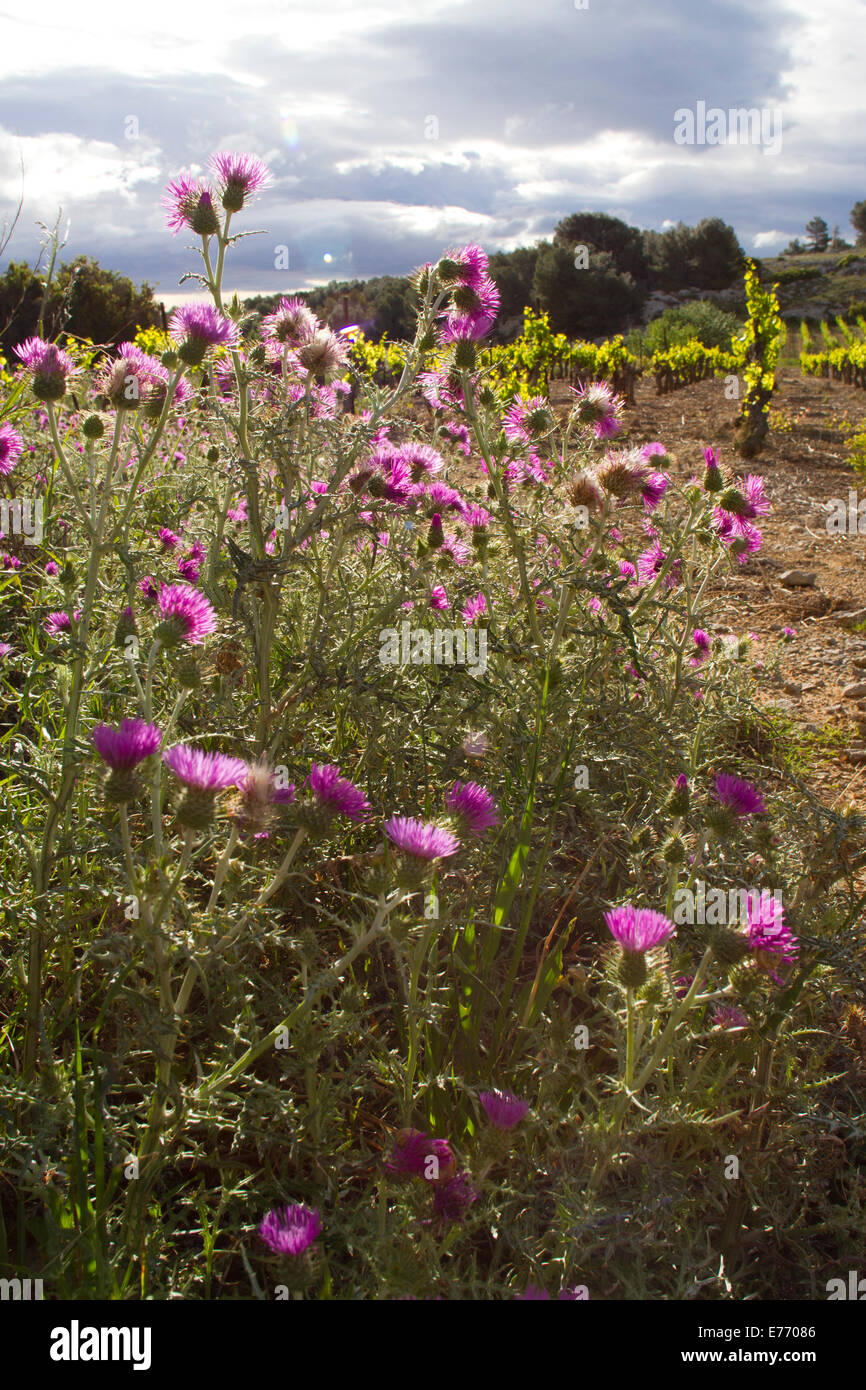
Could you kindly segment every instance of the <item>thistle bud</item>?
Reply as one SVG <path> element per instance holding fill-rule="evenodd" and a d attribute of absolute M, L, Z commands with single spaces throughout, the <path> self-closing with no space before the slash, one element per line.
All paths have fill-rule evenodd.
<path fill-rule="evenodd" d="M 454 360 L 456 366 L 461 370 L 473 371 L 477 363 L 477 351 L 474 342 L 467 339 L 459 339 L 456 344 Z"/>
<path fill-rule="evenodd" d="M 647 982 L 648 972 L 645 953 L 623 950 L 617 972 L 620 983 L 628 989 L 636 990 L 641 988 Z"/>
<path fill-rule="evenodd" d="M 101 417 L 97 414 L 90 414 L 84 421 L 82 427 L 82 431 L 85 437 L 92 440 L 100 439 L 105 434 L 105 426 Z"/>
<path fill-rule="evenodd" d="M 725 967 L 729 968 L 738 964 L 749 952 L 750 948 L 748 938 L 742 933 L 729 927 L 716 927 L 711 931 L 709 939 L 716 960 Z"/>

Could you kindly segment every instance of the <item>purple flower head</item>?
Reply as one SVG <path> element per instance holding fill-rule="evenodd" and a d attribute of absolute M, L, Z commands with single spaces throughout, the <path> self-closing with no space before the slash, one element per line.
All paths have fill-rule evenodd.
<path fill-rule="evenodd" d="M 291 804 L 295 797 L 295 786 L 291 783 L 281 787 L 278 783 L 274 770 L 262 761 L 246 767 L 244 775 L 238 783 L 238 792 L 228 809 L 230 815 L 241 823 L 244 829 L 256 835 L 264 834 L 273 824 L 281 807 Z"/>
<path fill-rule="evenodd" d="M 755 475 L 747 475 L 739 481 L 739 487 L 735 486 L 730 487 L 721 492 L 718 499 L 719 507 L 741 521 L 751 521 L 760 516 L 768 514 L 770 510 L 769 500 L 766 496 L 763 479 Z"/>
<path fill-rule="evenodd" d="M 200 563 L 194 559 L 188 557 L 179 559 L 177 566 L 177 572 L 180 578 L 191 583 L 195 583 L 198 579 L 200 574 Z"/>
<path fill-rule="evenodd" d="M 318 764 L 314 762 L 308 779 L 308 783 L 319 806 L 333 815 L 341 815 L 354 822 L 364 821 L 371 806 L 362 792 L 350 781 L 342 777 L 338 765 Z"/>
<path fill-rule="evenodd" d="M 614 908 L 604 914 L 605 921 L 612 934 L 625 951 L 642 954 L 665 942 L 675 933 L 674 924 L 662 913 L 649 909 L 637 908 L 630 904 Z"/>
<path fill-rule="evenodd" d="M 63 632 L 71 631 L 72 619 L 76 622 L 80 621 L 81 614 L 79 610 L 75 610 L 72 618 L 65 611 L 57 611 L 48 614 L 44 624 L 44 630 L 52 636 L 56 636 Z"/>
<path fill-rule="evenodd" d="M 106 395 L 113 406 L 118 409 L 137 409 L 146 395 L 147 386 L 155 380 L 163 369 L 158 361 L 145 353 L 133 342 L 125 342 L 118 345 L 116 357 L 107 364 L 98 380 L 99 389 Z"/>
<path fill-rule="evenodd" d="M 208 752 L 183 745 L 175 745 L 163 752 L 163 760 L 172 772 L 184 786 L 194 791 L 209 794 L 237 785 L 246 775 L 248 768 L 243 760 L 216 752 Z"/>
<path fill-rule="evenodd" d="M 31 337 L 15 348 L 16 355 L 33 374 L 32 389 L 36 398 L 47 401 L 60 401 L 66 393 L 68 377 L 74 374 L 77 370 L 71 357 L 56 346 L 38 337 Z"/>
<path fill-rule="evenodd" d="M 430 861 L 451 856 L 460 849 L 460 841 L 452 832 L 435 824 L 404 816 L 392 816 L 384 825 L 385 834 L 403 852 L 421 861 Z"/>
<path fill-rule="evenodd" d="M 654 462 L 660 467 L 669 461 L 669 457 L 668 452 L 664 444 L 659 441 L 654 441 L 642 446 L 640 451 L 643 458 L 649 462 Z"/>
<path fill-rule="evenodd" d="M 444 1223 L 455 1224 L 463 1220 L 470 1205 L 477 1200 L 480 1194 L 471 1182 L 469 1172 L 464 1170 L 447 1181 L 436 1186 L 433 1195 L 433 1207 L 435 1215 Z"/>
<path fill-rule="evenodd" d="M 653 545 L 638 556 L 638 579 L 641 585 L 648 585 L 657 578 L 665 568 L 669 558 L 669 552 L 665 551 L 658 541 L 654 541 Z M 664 584 L 667 589 L 675 587 L 682 580 L 682 563 L 681 559 L 674 560 L 665 576 Z"/>
<path fill-rule="evenodd" d="M 537 396 L 527 400 L 516 398 L 503 417 L 503 430 L 508 439 L 518 443 L 528 443 L 534 438 L 538 438 L 547 433 L 554 422 L 548 401 L 543 396 Z"/>
<path fill-rule="evenodd" d="M 613 437 L 621 427 L 620 418 L 624 404 L 623 399 L 615 394 L 610 386 L 605 382 L 597 381 L 572 389 L 575 399 L 572 414 L 579 424 L 592 427 L 595 437 L 599 440 Z"/>
<path fill-rule="evenodd" d="M 271 1210 L 258 1227 L 259 1236 L 273 1253 L 295 1257 L 303 1254 L 316 1240 L 322 1229 L 322 1224 L 319 1210 L 302 1204 L 285 1206 Z"/>
<path fill-rule="evenodd" d="M 467 626 L 473 623 L 487 612 L 487 604 L 485 596 L 479 592 L 464 604 L 461 614 L 464 622 Z"/>
<path fill-rule="evenodd" d="M 0 425 L 0 476 L 8 476 L 12 472 L 23 449 L 23 437 L 7 423 L 3 421 Z"/>
<path fill-rule="evenodd" d="M 399 454 L 403 461 L 409 468 L 411 478 L 414 483 L 421 482 L 424 478 L 431 477 L 441 472 L 445 468 L 444 458 L 432 448 L 418 441 L 409 441 L 399 447 Z"/>
<path fill-rule="evenodd" d="M 766 814 L 767 808 L 761 795 L 753 785 L 746 781 L 730 774 L 720 773 L 715 776 L 713 795 L 722 805 L 731 811 L 738 817 Z"/>
<path fill-rule="evenodd" d="M 201 303 L 194 303 L 180 306 L 173 311 L 169 333 L 173 341 L 178 344 L 178 355 L 182 361 L 190 365 L 200 365 L 207 351 L 211 347 L 223 346 L 234 348 L 238 346 L 238 330 L 236 325 L 210 305 Z"/>
<path fill-rule="evenodd" d="M 433 1182 L 446 1181 L 453 1176 L 456 1168 L 456 1160 L 447 1140 L 429 1137 L 425 1132 L 410 1128 L 400 1131 L 396 1136 L 392 1155 L 383 1165 L 389 1174 L 417 1176 Z"/>
<path fill-rule="evenodd" d="M 783 906 L 771 893 L 765 892 L 761 894 L 753 893 L 748 896 L 746 915 L 746 927 L 750 947 L 756 958 L 764 964 L 794 961 L 799 953 L 799 942 L 787 925 Z"/>
<path fill-rule="evenodd" d="M 645 508 L 649 512 L 653 510 L 658 506 L 669 486 L 669 479 L 663 474 L 656 472 L 651 472 L 642 485 L 640 490 L 643 498 Z"/>
<path fill-rule="evenodd" d="M 45 565 L 44 570 L 45 574 L 50 577 L 56 577 L 59 573 L 59 565 L 54 561 L 48 561 Z"/>
<path fill-rule="evenodd" d="M 445 803 L 448 810 L 457 820 L 462 833 L 480 837 L 489 829 L 499 825 L 500 820 L 496 804 L 491 794 L 478 784 L 472 781 L 463 783 L 457 779 L 446 795 Z"/>
<path fill-rule="evenodd" d="M 211 191 L 203 181 L 188 174 L 182 174 L 168 185 L 162 203 L 167 214 L 167 224 L 176 236 L 182 228 L 187 228 L 202 236 L 211 236 L 219 230 L 219 220 L 213 206 Z"/>
<path fill-rule="evenodd" d="M 489 263 L 487 255 L 479 245 L 471 244 L 457 250 L 451 251 L 439 263 L 437 268 L 442 279 L 447 283 L 454 283 L 471 288 L 483 283 L 488 273 Z"/>
<path fill-rule="evenodd" d="M 719 1004 L 714 1007 L 712 1015 L 713 1025 L 718 1028 L 727 1029 L 743 1028 L 749 1026 L 749 1018 L 738 1006 L 731 1004 L 725 1005 Z"/>
<path fill-rule="evenodd" d="M 429 598 L 429 607 L 435 611 L 442 611 L 448 609 L 450 605 L 444 586 L 438 585 L 432 588 Z"/>
<path fill-rule="evenodd" d="M 165 550 L 170 552 L 179 546 L 180 542 L 180 537 L 168 528 L 163 527 L 159 530 L 158 535 L 161 545 Z"/>
<path fill-rule="evenodd" d="M 794 639 L 797 635 L 795 629 L 786 626 L 782 630 L 782 636 L 784 641 L 788 642 Z"/>
<path fill-rule="evenodd" d="M 180 641 L 199 646 L 217 627 L 216 615 L 207 598 L 197 590 L 187 585 L 164 585 L 160 587 L 157 597 L 157 608 L 162 620 L 157 629 L 157 634 L 166 647 L 176 646 Z"/>
<path fill-rule="evenodd" d="M 312 337 L 320 326 L 319 319 L 300 298 L 280 299 L 275 311 L 262 319 L 262 336 L 267 340 L 293 347 Z"/>
<path fill-rule="evenodd" d="M 500 293 L 495 283 L 488 275 L 481 275 L 470 285 L 464 283 L 455 289 L 453 296 L 453 307 L 445 316 L 440 338 L 444 343 L 464 341 L 478 341 L 489 333 L 495 322 L 500 303 Z"/>
<path fill-rule="evenodd" d="M 219 152 L 211 157 L 210 164 L 213 175 L 219 187 L 223 208 L 232 213 L 238 212 L 252 195 L 268 186 L 271 181 L 270 173 L 265 164 L 254 155 Z"/>
<path fill-rule="evenodd" d="M 162 735 L 160 728 L 138 719 L 124 719 L 117 729 L 101 722 L 93 731 L 93 741 L 102 760 L 114 771 L 128 771 L 158 750 Z"/>
<path fill-rule="evenodd" d="M 479 1099 L 491 1123 L 495 1128 L 505 1131 L 510 1130 L 520 1122 L 528 1112 L 530 1104 L 518 1098 L 511 1090 L 492 1090 L 479 1093 Z"/>
<path fill-rule="evenodd" d="M 300 365 L 320 381 L 329 379 L 345 367 L 350 344 L 327 327 L 319 327 L 313 334 L 302 341 L 297 350 L 297 355 Z"/>
<path fill-rule="evenodd" d="M 4 642 L 0 642 L 0 659 L 4 659 L 13 653 L 14 649 L 10 644 Z"/>

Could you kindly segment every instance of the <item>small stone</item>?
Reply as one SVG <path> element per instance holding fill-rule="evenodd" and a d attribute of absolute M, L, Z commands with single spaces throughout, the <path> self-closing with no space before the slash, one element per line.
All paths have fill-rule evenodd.
<path fill-rule="evenodd" d="M 848 761 L 854 764 L 861 764 L 866 763 L 866 749 L 849 749 L 846 756 Z"/>
<path fill-rule="evenodd" d="M 866 696 L 866 681 L 861 681 L 844 687 L 842 691 L 842 697 L 848 699 L 860 699 Z"/>
<path fill-rule="evenodd" d="M 814 587 L 817 580 L 817 573 L 803 570 L 792 569 L 784 571 L 779 577 L 780 583 L 786 587 L 796 588 L 797 587 Z"/>
<path fill-rule="evenodd" d="M 803 688 L 800 684 L 790 681 L 792 682 L 785 682 L 783 688 L 786 693 L 792 696 L 799 696 L 802 694 Z"/>
<path fill-rule="evenodd" d="M 866 622 L 866 608 L 861 608 L 856 610 L 834 613 L 834 619 L 847 628 L 855 628 Z"/>
<path fill-rule="evenodd" d="M 866 655 L 861 655 L 852 657 L 852 665 L 857 669 L 866 669 Z"/>

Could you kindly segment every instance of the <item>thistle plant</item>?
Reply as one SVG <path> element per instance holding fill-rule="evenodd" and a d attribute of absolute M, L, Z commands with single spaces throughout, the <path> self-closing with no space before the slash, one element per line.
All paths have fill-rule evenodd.
<path fill-rule="evenodd" d="M 71 1281 L 79 1256 L 62 1233 L 75 1229 L 100 1292 L 115 1297 L 156 1277 L 141 1256 L 173 1198 L 196 1210 L 181 1173 L 215 1154 L 220 1196 L 198 1194 L 215 1227 L 230 1223 L 245 1279 L 282 1282 L 298 1298 L 359 1287 L 379 1297 L 477 1292 L 478 1231 L 503 1231 L 485 1275 L 502 1296 L 570 1298 L 607 1238 L 601 1229 L 620 1184 L 642 1203 L 629 1162 L 664 1150 L 677 1183 L 693 1157 L 677 1145 L 687 1132 L 708 1164 L 734 1114 L 757 1153 L 770 1096 L 796 1076 L 798 1007 L 815 1014 L 824 980 L 857 930 L 855 878 L 863 863 L 856 812 L 794 835 L 807 816 L 779 768 L 761 772 L 740 751 L 755 683 L 746 643 L 727 648 L 714 630 L 714 585 L 758 553 L 769 502 L 762 481 L 710 446 L 684 478 L 661 442 L 629 444 L 626 402 L 613 383 L 590 373 L 560 401 L 512 390 L 487 354 L 500 296 L 480 246 L 455 247 L 414 274 L 418 321 L 389 386 L 298 296 L 286 296 L 260 321 L 222 290 L 239 223 L 269 184 L 257 157 L 219 152 L 206 179 L 180 174 L 165 194 L 170 229 L 196 238 L 198 300 L 175 311 L 161 356 L 126 341 L 85 367 L 68 347 L 32 338 L 17 353 L 34 404 L 0 427 L 0 475 L 44 470 L 49 560 L 37 583 L 15 571 L 14 639 L 0 647 L 2 679 L 26 646 L 34 657 L 14 725 L 14 831 L 24 845 L 27 951 L 14 957 L 25 1030 L 18 1098 L 44 1130 L 67 1081 L 76 1103 L 63 1138 L 79 1167 L 71 1194 L 55 1203 L 56 1260 Z M 679 913 L 711 879 L 724 893 L 771 889 L 718 921 Z M 543 1168 L 553 1196 L 545 1226 L 530 1197 Z M 34 464 L 23 453 L 25 427 L 37 441 Z M 84 1104 L 86 1073 L 99 1104 Z"/>

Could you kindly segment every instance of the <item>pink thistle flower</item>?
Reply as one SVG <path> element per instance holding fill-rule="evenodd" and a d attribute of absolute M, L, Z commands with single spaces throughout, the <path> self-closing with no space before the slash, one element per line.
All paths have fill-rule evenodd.
<path fill-rule="evenodd" d="M 641 585 L 649 584 L 662 572 L 669 558 L 668 554 L 657 540 L 652 546 L 638 556 L 638 578 Z M 681 582 L 682 560 L 676 558 L 665 578 L 665 587 L 669 589 L 674 587 Z"/>
<path fill-rule="evenodd" d="M 429 601 L 429 607 L 435 611 L 442 611 L 448 609 L 450 605 L 446 592 L 443 586 L 439 585 L 434 587 L 430 594 Z"/>
<path fill-rule="evenodd" d="M 458 491 L 447 484 L 437 479 L 426 486 L 426 495 L 433 504 L 440 510 L 449 510 L 462 511 L 464 504 L 463 499 Z"/>
<path fill-rule="evenodd" d="M 68 378 L 76 373 L 77 369 L 71 357 L 53 344 L 35 336 L 26 340 L 13 350 L 27 368 L 33 373 L 32 390 L 37 399 L 48 401 L 60 401 L 66 393 Z"/>
<path fill-rule="evenodd" d="M 215 752 L 209 752 L 183 745 L 175 745 L 163 752 L 163 760 L 170 770 L 185 787 L 196 792 L 209 794 L 238 785 L 248 771 L 247 764 L 241 759 Z"/>
<path fill-rule="evenodd" d="M 316 1240 L 322 1229 L 321 1217 L 318 1209 L 299 1204 L 280 1207 L 269 1211 L 258 1227 L 258 1235 L 273 1253 L 296 1258 L 304 1253 Z"/>
<path fill-rule="evenodd" d="M 483 282 L 488 273 L 489 261 L 486 252 L 477 244 L 470 244 L 462 248 L 449 252 L 438 267 L 441 278 L 449 283 L 455 281 L 460 284 L 472 288 Z"/>
<path fill-rule="evenodd" d="M 179 559 L 177 566 L 177 572 L 180 578 L 191 583 L 195 583 L 198 579 L 200 575 L 200 564 L 194 559 L 188 557 Z"/>
<path fill-rule="evenodd" d="M 224 209 L 231 213 L 239 212 L 247 200 L 271 183 L 271 175 L 265 164 L 254 155 L 219 152 L 211 157 L 210 164 L 212 173 L 218 185 Z"/>
<path fill-rule="evenodd" d="M 180 543 L 180 537 L 168 528 L 162 527 L 158 533 L 158 537 L 163 549 L 169 552 L 174 550 Z"/>
<path fill-rule="evenodd" d="M 297 346 L 313 336 L 320 326 L 318 318 L 300 298 L 294 297 L 289 299 L 281 298 L 275 311 L 262 319 L 262 335 L 265 339 L 288 346 Z"/>
<path fill-rule="evenodd" d="M 158 727 L 138 719 L 124 719 L 118 729 L 103 723 L 96 726 L 92 735 L 98 754 L 111 769 L 117 771 L 129 771 L 156 751 L 162 739 L 162 733 Z"/>
<path fill-rule="evenodd" d="M 649 909 L 637 908 L 629 903 L 606 912 L 604 919 L 613 936 L 626 952 L 643 954 L 666 941 L 675 933 L 674 924 L 662 913 Z"/>
<path fill-rule="evenodd" d="M 461 833 L 481 837 L 489 828 L 494 828 L 500 824 L 500 820 L 495 800 L 489 792 L 478 784 L 472 781 L 463 783 L 457 779 L 446 795 L 445 804 L 447 809 L 457 822 Z"/>
<path fill-rule="evenodd" d="M 106 365 L 98 381 L 98 387 L 106 395 L 113 406 L 118 409 L 137 409 L 145 395 L 148 384 L 157 379 L 162 368 L 158 361 L 144 352 L 133 342 L 125 342 L 118 345 L 116 357 Z"/>
<path fill-rule="evenodd" d="M 416 483 L 441 472 L 446 465 L 441 455 L 432 448 L 419 442 L 411 441 L 399 447 L 399 454 L 403 461 L 409 468 L 412 481 Z"/>
<path fill-rule="evenodd" d="M 399 849 L 417 859 L 430 861 L 451 856 L 459 850 L 460 842 L 452 832 L 433 823 L 423 822 L 415 818 L 400 816 L 394 816 L 385 822 L 384 829 L 387 836 Z"/>
<path fill-rule="evenodd" d="M 350 344 L 328 328 L 320 327 L 309 337 L 303 340 L 297 350 L 298 360 L 302 367 L 313 374 L 318 380 L 327 380 L 346 366 Z"/>
<path fill-rule="evenodd" d="M 492 1090 L 479 1093 L 479 1100 L 493 1126 L 501 1131 L 507 1131 L 513 1128 L 525 1117 L 529 1110 L 528 1102 L 521 1100 L 511 1090 Z"/>
<path fill-rule="evenodd" d="M 217 622 L 215 613 L 206 597 L 195 589 L 186 585 L 168 585 L 162 584 L 157 595 L 157 608 L 162 621 L 156 631 L 165 647 L 173 647 L 182 641 L 194 645 L 201 645 L 205 638 L 216 630 Z"/>
<path fill-rule="evenodd" d="M 576 401 L 571 412 L 579 424 L 592 427 L 596 439 L 601 440 L 613 437 L 621 428 L 621 414 L 625 404 L 622 397 L 616 395 L 611 387 L 605 382 L 597 381 L 571 389 Z"/>
<path fill-rule="evenodd" d="M 9 476 L 13 470 L 23 450 L 23 437 L 7 423 L 3 421 L 0 425 L 0 476 Z"/>
<path fill-rule="evenodd" d="M 75 610 L 71 619 L 68 613 L 61 611 L 49 613 L 44 624 L 44 630 L 52 636 L 57 636 L 61 633 L 70 631 L 73 619 L 77 624 L 81 617 L 81 610 Z"/>
<path fill-rule="evenodd" d="M 334 815 L 341 815 L 354 822 L 364 821 L 370 808 L 369 803 L 362 792 L 350 781 L 342 777 L 338 765 L 318 764 L 314 762 L 308 779 L 308 783 L 318 804 Z"/>
<path fill-rule="evenodd" d="M 462 611 L 462 617 L 465 624 L 470 625 L 487 613 L 487 602 L 484 594 L 480 592 L 465 602 Z"/>
<path fill-rule="evenodd" d="M 182 228 L 187 228 L 202 236 L 211 236 L 219 230 L 219 220 L 214 208 L 210 188 L 201 180 L 185 173 L 169 183 L 162 200 L 163 206 L 167 214 L 167 224 L 175 236 Z"/>
<path fill-rule="evenodd" d="M 766 892 L 761 894 L 750 894 L 747 901 L 746 920 L 746 929 L 751 950 L 762 964 L 794 961 L 799 953 L 799 943 L 786 923 L 783 905 L 771 894 Z"/>
<path fill-rule="evenodd" d="M 669 479 L 663 474 L 656 472 L 651 472 L 640 488 L 646 510 L 650 512 L 658 506 L 669 486 Z"/>
<path fill-rule="evenodd" d="M 178 344 L 178 356 L 189 365 L 199 366 L 210 347 L 224 346 L 234 348 L 238 346 L 238 330 L 236 325 L 210 305 L 193 303 L 181 306 L 173 310 L 169 333 L 173 341 Z"/>
<path fill-rule="evenodd" d="M 456 1166 L 456 1160 L 447 1140 L 428 1136 L 425 1132 L 410 1128 L 401 1131 L 396 1135 L 392 1155 L 383 1165 L 389 1174 L 422 1177 L 429 1181 L 443 1181 L 453 1176 Z"/>
<path fill-rule="evenodd" d="M 244 775 L 238 783 L 238 793 L 228 808 L 228 813 L 258 838 L 267 832 L 281 808 L 291 804 L 295 798 L 295 788 L 293 783 L 283 786 L 278 785 L 274 770 L 261 761 L 246 767 Z"/>
<path fill-rule="evenodd" d="M 720 773 L 715 776 L 713 795 L 722 805 L 730 810 L 738 817 L 766 814 L 767 808 L 761 795 L 751 783 L 730 774 Z"/>
<path fill-rule="evenodd" d="M 150 576 L 145 576 L 138 582 L 137 587 L 144 597 L 146 601 L 151 602 L 155 601 L 158 593 L 158 587 L 155 580 Z"/>
<path fill-rule="evenodd" d="M 719 496 L 719 507 L 741 521 L 751 521 L 760 516 L 767 515 L 770 510 L 770 503 L 766 495 L 764 481 L 760 476 L 748 475 L 739 480 L 739 484 L 725 489 Z"/>
<path fill-rule="evenodd" d="M 56 577 L 59 573 L 59 567 L 56 561 L 48 561 L 45 565 L 44 570 L 45 574 L 50 577 Z"/>
<path fill-rule="evenodd" d="M 731 1004 L 725 1005 L 719 1004 L 714 1007 L 712 1016 L 713 1026 L 726 1030 L 748 1027 L 750 1021 L 747 1015 L 738 1006 Z"/>
<path fill-rule="evenodd" d="M 446 1181 L 436 1186 L 433 1193 L 433 1206 L 436 1217 L 446 1224 L 456 1224 L 463 1220 L 469 1206 L 477 1200 L 480 1194 L 471 1182 L 469 1172 L 465 1170 Z"/>
<path fill-rule="evenodd" d="M 670 462 L 668 452 L 664 444 L 658 441 L 653 441 L 641 447 L 640 452 L 642 457 L 648 462 L 653 463 L 660 467 L 664 466 Z"/>
<path fill-rule="evenodd" d="M 554 423 L 548 401 L 543 396 L 537 396 L 525 401 L 518 397 L 508 409 L 503 418 L 503 429 L 507 439 L 520 443 L 529 443 L 532 438 L 539 437 L 547 433 Z"/>

